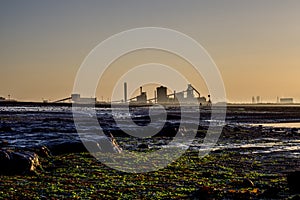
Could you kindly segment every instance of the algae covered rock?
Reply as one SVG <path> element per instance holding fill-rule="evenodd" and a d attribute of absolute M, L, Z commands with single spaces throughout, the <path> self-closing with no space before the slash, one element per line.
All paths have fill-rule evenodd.
<path fill-rule="evenodd" d="M 38 166 L 40 166 L 38 155 L 32 152 L 22 151 L 2 150 L 0 150 L 0 174 L 5 175 L 24 174 L 32 172 L 34 172 Z"/>
<path fill-rule="evenodd" d="M 298 171 L 289 172 L 287 175 L 288 187 L 289 185 L 290 190 L 296 193 L 300 193 L 300 170 L 296 170 Z"/>

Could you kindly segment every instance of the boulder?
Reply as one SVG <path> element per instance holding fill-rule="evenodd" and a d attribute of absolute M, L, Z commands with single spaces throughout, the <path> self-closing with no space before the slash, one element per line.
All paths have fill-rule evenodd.
<path fill-rule="evenodd" d="M 246 178 L 244 179 L 243 180 L 243 181 L 241 185 L 243 187 L 254 187 L 254 185 L 253 181 L 247 178 Z"/>
<path fill-rule="evenodd" d="M 144 143 L 140 144 L 137 146 L 137 149 L 149 149 L 149 145 Z"/>
<path fill-rule="evenodd" d="M 64 154 L 69 153 L 73 153 L 88 152 L 81 141 L 73 140 L 65 140 L 61 139 L 63 140 L 53 140 L 46 143 L 45 146 L 50 150 L 51 154 L 56 155 Z"/>
<path fill-rule="evenodd" d="M 104 152 L 117 153 L 121 153 L 122 151 L 122 149 L 118 144 L 116 140 L 110 132 L 109 136 L 111 137 L 107 137 L 103 138 L 99 141 L 99 145 L 103 153 Z M 104 148 L 105 146 L 105 150 Z"/>
<path fill-rule="evenodd" d="M 255 186 L 255 185 L 252 180 L 251 180 L 248 178 L 244 178 L 240 180 L 232 180 L 232 186 L 234 186 L 236 188 L 251 188 Z"/>
<path fill-rule="evenodd" d="M 37 154 L 40 158 L 41 157 L 47 158 L 51 156 L 51 153 L 49 149 L 45 146 L 35 146 L 31 147 L 28 147 L 22 148 L 22 150 L 27 151 L 33 152 Z"/>
<path fill-rule="evenodd" d="M 10 157 L 8 153 L 8 152 L 1 150 L 0 151 L 0 163 L 3 164 L 3 162 L 9 160 L 10 158 Z"/>
<path fill-rule="evenodd" d="M 288 185 L 291 191 L 295 193 L 300 193 L 300 182 L 299 184 L 300 178 L 300 170 L 298 171 L 289 172 L 287 175 L 287 179 Z"/>
<path fill-rule="evenodd" d="M 261 198 L 268 199 L 279 199 L 279 197 L 278 193 L 280 192 L 280 188 L 274 187 L 269 187 L 261 194 Z"/>
<path fill-rule="evenodd" d="M 0 132 L 12 132 L 12 131 L 11 127 L 4 125 L 6 126 L 0 126 Z"/>
<path fill-rule="evenodd" d="M 296 128 L 292 128 L 291 131 L 292 134 L 298 134 L 298 129 Z"/>
<path fill-rule="evenodd" d="M 4 147 L 9 145 L 9 142 L 6 140 L 0 140 L 0 147 Z"/>
<path fill-rule="evenodd" d="M 38 155 L 32 152 L 24 151 L 18 151 L 0 150 L 0 174 L 5 175 L 25 174 L 27 173 L 34 172 L 38 166 L 40 166 Z"/>
<path fill-rule="evenodd" d="M 205 200 L 212 199 L 212 196 L 214 188 L 212 188 L 207 186 L 203 186 L 201 187 L 192 193 L 189 197 L 189 199 L 198 200 Z"/>
<path fill-rule="evenodd" d="M 45 146 L 41 146 L 39 147 L 35 150 L 35 154 L 36 153 L 41 157 L 47 157 L 45 158 L 50 157 L 51 153 L 49 149 Z"/>
<path fill-rule="evenodd" d="M 57 155 L 69 153 L 73 153 L 90 152 L 92 153 L 101 152 L 120 153 L 122 150 L 117 143 L 114 138 L 110 138 L 104 137 L 103 138 L 96 140 L 86 140 L 82 141 L 78 140 L 61 140 L 49 141 L 46 145 L 50 151 L 53 155 Z"/>

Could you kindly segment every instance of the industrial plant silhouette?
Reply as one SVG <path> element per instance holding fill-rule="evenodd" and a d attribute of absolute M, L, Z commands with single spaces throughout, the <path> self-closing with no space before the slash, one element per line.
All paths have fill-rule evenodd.
<path fill-rule="evenodd" d="M 210 105 L 211 103 L 210 95 L 208 95 L 208 101 L 205 96 L 201 96 L 199 91 L 190 84 L 187 85 L 187 89 L 183 91 L 178 92 L 174 91 L 173 93 L 168 94 L 168 88 L 164 86 L 158 86 L 154 92 L 154 98 L 147 99 L 147 92 L 144 92 L 142 87 L 140 87 L 140 93 L 136 96 L 128 99 L 127 90 L 127 84 L 125 81 L 124 86 L 124 99 L 118 101 L 108 102 L 105 103 L 120 103 L 143 104 L 193 104 L 206 105 Z M 53 102 L 54 103 L 69 101 L 76 104 L 96 104 L 102 102 L 97 101 L 96 97 L 91 98 L 83 97 L 79 94 L 72 94 L 71 97 L 64 98 Z"/>
<path fill-rule="evenodd" d="M 208 102 L 205 97 L 201 97 L 200 92 L 194 88 L 191 84 L 188 84 L 187 89 L 183 91 L 179 92 L 174 91 L 174 92 L 169 94 L 167 93 L 168 89 L 168 88 L 163 86 L 157 87 L 154 93 L 154 98 L 148 99 L 147 97 L 147 93 L 143 92 L 143 88 L 141 86 L 140 89 L 140 94 L 137 96 L 129 99 L 130 102 L 133 103 L 148 104 L 146 103 L 171 104 L 179 104 L 179 100 L 182 103 L 190 104 L 195 103 L 203 105 L 206 105 L 211 103 L 210 99 L 210 95 Z M 124 101 L 127 102 L 127 83 L 124 83 Z"/>

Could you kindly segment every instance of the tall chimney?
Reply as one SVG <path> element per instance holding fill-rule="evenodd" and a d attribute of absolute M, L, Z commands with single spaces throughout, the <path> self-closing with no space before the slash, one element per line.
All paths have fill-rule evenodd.
<path fill-rule="evenodd" d="M 140 87 L 140 94 L 142 94 L 142 87 Z"/>
<path fill-rule="evenodd" d="M 127 102 L 127 84 L 128 83 L 124 82 L 124 102 Z"/>

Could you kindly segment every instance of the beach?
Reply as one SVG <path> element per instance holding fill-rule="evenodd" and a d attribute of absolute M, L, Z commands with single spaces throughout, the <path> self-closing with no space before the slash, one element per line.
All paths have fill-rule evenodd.
<path fill-rule="evenodd" d="M 111 110 L 107 108 L 97 108 L 96 112 L 101 127 L 111 133 L 118 146 L 123 150 L 143 152 L 154 152 L 159 149 L 170 148 L 185 148 L 189 149 L 180 158 L 171 163 L 166 167 L 155 171 L 143 173 L 126 173 L 111 168 L 93 157 L 82 145 L 82 139 L 90 141 L 93 129 L 86 130 L 86 138 L 80 138 L 75 127 L 71 108 L 67 106 L 31 106 L 0 106 L 0 115 L 1 125 L 0 131 L 1 151 L 12 152 L 31 152 L 37 155 L 38 161 L 32 170 L 18 171 L 14 173 L 9 173 L 1 167 L 1 184 L 0 198 L 8 199 L 140 199 L 280 199 L 299 198 L 299 188 L 288 178 L 292 173 L 295 177 L 299 171 L 300 161 L 300 128 L 296 126 L 300 121 L 300 107 L 284 106 L 228 106 L 226 122 L 218 141 L 210 150 L 209 154 L 203 157 L 199 157 L 199 152 L 206 150 L 203 142 L 210 124 L 210 110 L 206 108 L 201 109 L 199 126 L 196 137 L 188 148 L 178 143 L 170 144 L 178 127 L 178 118 L 179 112 L 175 109 L 169 111 L 168 123 L 158 134 L 150 138 L 137 139 L 127 136 L 112 120 Z M 141 125 L 148 123 L 147 108 L 134 108 L 132 116 L 123 115 L 122 108 L 116 117 L 124 121 L 130 118 Z M 0 162 L 4 163 L 5 159 L 1 157 Z M 129 126 L 126 130 L 133 130 Z M 280 123 L 285 123 L 281 128 Z M 273 125 L 267 126 L 268 122 Z"/>

